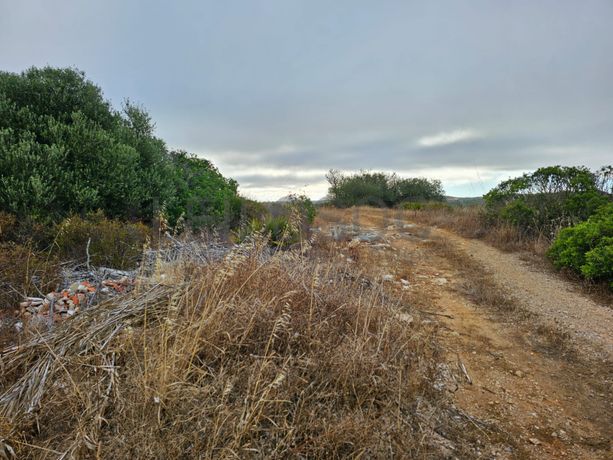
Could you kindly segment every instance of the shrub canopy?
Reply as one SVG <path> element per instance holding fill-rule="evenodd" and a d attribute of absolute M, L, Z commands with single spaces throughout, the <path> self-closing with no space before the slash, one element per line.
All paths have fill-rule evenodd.
<path fill-rule="evenodd" d="M 607 281 L 613 289 L 613 203 L 608 203 L 586 221 L 565 229 L 561 230 L 549 250 L 549 255 L 554 263 L 559 268 L 569 268 L 589 279 Z"/>
<path fill-rule="evenodd" d="M 74 69 L 32 68 L 20 74 L 0 72 L 0 210 L 43 223 L 56 222 L 67 216 L 101 210 L 110 218 L 151 220 L 160 209 L 168 208 L 176 220 L 182 214 L 196 225 L 214 225 L 222 220 L 221 216 L 226 210 L 240 208 L 235 182 L 224 178 L 208 161 L 195 158 L 183 152 L 169 153 L 164 141 L 154 135 L 154 124 L 145 110 L 129 101 L 125 102 L 121 111 L 114 110 L 110 103 L 104 99 L 101 89 L 86 78 L 84 73 Z"/>
<path fill-rule="evenodd" d="M 181 150 L 170 153 L 174 170 L 175 194 L 170 201 L 168 208 L 168 214 L 172 225 L 181 217 L 186 219 L 193 228 L 224 226 L 230 228 L 237 225 L 240 216 L 242 203 L 237 193 L 238 183 L 232 179 L 225 178 L 210 161 L 195 156 Z"/>
<path fill-rule="evenodd" d="M 543 234 L 553 238 L 559 229 L 576 224 L 587 219 L 603 206 L 611 201 L 611 188 L 613 181 L 613 167 L 608 166 L 594 172 L 584 167 L 572 167 L 552 166 L 539 169 L 532 173 L 504 181 L 484 196 L 487 210 L 491 218 L 498 219 L 515 225 L 524 232 L 530 234 Z"/>
<path fill-rule="evenodd" d="M 361 205 L 384 207 L 391 207 L 406 201 L 418 202 L 429 201 L 442 201 L 446 198 L 440 181 L 421 178 L 400 178 L 395 174 L 390 174 L 379 172 L 369 172 L 363 171 L 357 174 L 345 175 L 335 170 L 331 170 L 326 177 L 330 185 L 329 190 L 330 203 L 338 207 L 347 207 Z"/>

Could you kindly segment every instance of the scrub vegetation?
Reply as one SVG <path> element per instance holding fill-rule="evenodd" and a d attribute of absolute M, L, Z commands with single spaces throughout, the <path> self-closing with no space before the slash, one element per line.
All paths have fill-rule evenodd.
<path fill-rule="evenodd" d="M 484 195 L 484 204 L 473 206 L 443 206 L 436 204 L 407 203 L 403 208 L 415 211 L 412 218 L 417 221 L 454 230 L 464 236 L 484 239 L 496 246 L 506 250 L 527 250 L 543 256 L 547 255 L 557 268 L 570 270 L 587 280 L 609 284 L 613 283 L 613 179 L 613 167 L 607 166 L 595 171 L 582 167 L 568 167 L 555 166 L 541 168 L 530 174 L 505 181 Z"/>
<path fill-rule="evenodd" d="M 450 228 L 465 236 L 484 239 L 508 250 L 529 249 L 549 256 L 556 266 L 613 287 L 613 168 L 548 167 L 502 183 L 479 200 L 447 200 L 439 180 L 368 171 L 346 175 L 332 169 L 326 177 L 330 185 L 326 208 L 319 208 L 305 195 L 291 195 L 282 202 L 264 204 L 240 196 L 237 181 L 223 176 L 211 162 L 183 150 L 171 150 L 154 133 L 156 124 L 142 107 L 127 100 L 119 111 L 103 98 L 103 91 L 76 69 L 32 68 L 20 74 L 0 73 L 0 458 L 474 458 L 508 453 L 514 459 L 526 455 L 526 444 L 498 422 L 470 415 L 453 398 L 462 384 L 474 384 L 458 353 L 452 366 L 439 336 L 446 327 L 433 319 L 455 317 L 436 311 L 439 292 L 448 296 L 458 288 L 451 275 L 471 271 L 474 281 L 463 285 L 468 301 L 515 315 L 519 310 L 474 261 L 469 263 L 410 221 Z M 126 274 L 122 288 L 54 322 L 54 293 L 64 292 L 69 273 L 90 273 L 90 265 Z M 349 223 L 350 208 L 366 214 L 373 228 L 367 231 Z M 47 300 L 51 303 L 32 325 L 24 309 Z M 19 325 L 4 337 L 2 324 Z M 403 219 L 385 220 L 394 212 Z"/>

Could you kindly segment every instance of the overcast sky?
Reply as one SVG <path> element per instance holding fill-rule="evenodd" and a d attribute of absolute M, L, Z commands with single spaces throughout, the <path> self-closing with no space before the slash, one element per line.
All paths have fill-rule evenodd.
<path fill-rule="evenodd" d="M 226 174 L 238 180 L 245 195 L 270 200 L 301 190 L 316 198 L 326 195 L 325 172 L 331 168 L 349 171 L 364 169 L 395 171 L 403 176 L 440 177 L 449 195 L 479 196 L 501 179 L 548 164 L 599 166 L 613 161 L 613 0 L 494 1 L 278 0 L 171 1 L 0 0 L 0 69 L 18 72 L 32 66 L 76 66 L 98 85 L 117 108 L 126 97 L 147 107 L 157 125 L 157 133 L 172 148 L 183 148 L 212 160 Z"/>

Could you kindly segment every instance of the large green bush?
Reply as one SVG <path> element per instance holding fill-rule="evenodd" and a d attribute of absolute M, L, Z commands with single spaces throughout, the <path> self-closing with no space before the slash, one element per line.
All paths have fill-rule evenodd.
<path fill-rule="evenodd" d="M 378 172 L 367 172 L 363 171 L 357 174 L 349 175 L 344 175 L 335 170 L 331 170 L 326 177 L 329 183 L 329 195 L 331 204 L 338 207 L 347 207 L 363 205 L 381 207 L 391 207 L 406 201 L 416 202 L 435 201 L 443 201 L 445 197 L 440 181 L 421 178 L 400 178 L 394 174 L 389 174 Z"/>
<path fill-rule="evenodd" d="M 560 231 L 550 248 L 548 253 L 555 265 L 559 268 L 569 268 L 589 279 L 607 281 L 613 289 L 613 202 L 600 209 L 586 221 Z"/>
<path fill-rule="evenodd" d="M 558 230 L 588 219 L 599 208 L 611 201 L 611 183 L 613 176 L 613 168 L 609 166 L 593 172 L 583 167 L 571 167 L 553 166 L 541 168 L 532 173 L 502 182 L 484 196 L 488 216 L 493 220 L 498 220 L 514 225 L 526 234 L 534 235 L 538 234 L 553 238 Z"/>
<path fill-rule="evenodd" d="M 111 217 L 151 219 L 161 203 L 167 201 L 172 194 L 171 167 L 164 142 L 153 136 L 153 124 L 144 110 L 126 101 L 122 112 L 115 111 L 103 97 L 100 89 L 85 78 L 84 73 L 71 69 L 56 69 L 48 67 L 41 69 L 32 68 L 19 75 L 0 71 L 0 209 L 10 212 L 21 218 L 30 217 L 43 222 L 56 221 L 64 216 L 102 209 Z"/>
<path fill-rule="evenodd" d="M 83 72 L 73 69 L 46 68 L 32 68 L 20 74 L 0 72 L 0 210 L 16 216 L 22 222 L 28 220 L 41 224 L 53 224 L 68 216 L 83 215 L 101 209 L 108 218 L 151 221 L 162 211 L 167 211 L 173 224 L 182 216 L 195 228 L 238 224 L 240 205 L 236 183 L 223 177 L 210 162 L 189 155 L 182 151 L 170 153 L 163 141 L 154 135 L 154 124 L 145 110 L 127 100 L 121 111 L 117 111 L 103 97 L 101 89 L 86 78 Z"/>

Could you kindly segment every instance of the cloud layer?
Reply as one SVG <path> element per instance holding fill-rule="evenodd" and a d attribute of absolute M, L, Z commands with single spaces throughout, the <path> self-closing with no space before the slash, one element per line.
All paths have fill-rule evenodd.
<path fill-rule="evenodd" d="M 418 139 L 417 144 L 423 147 L 432 147 L 443 146 L 476 139 L 482 136 L 473 130 L 467 129 L 459 129 L 454 131 L 442 132 L 434 135 L 422 137 Z"/>
<path fill-rule="evenodd" d="M 177 5 L 166 2 L 110 0 L 103 2 L 25 0 L 18 2 L 0 2 L 0 64 L 3 70 L 20 71 L 32 65 L 77 66 L 104 89 L 106 95 L 117 106 L 125 96 L 146 105 L 157 124 L 158 133 L 174 148 L 185 148 L 213 160 L 223 172 L 238 179 L 245 194 L 270 200 L 302 189 L 317 198 L 325 193 L 324 171 L 333 168 L 350 171 L 375 169 L 442 178 L 449 193 L 460 195 L 482 194 L 499 179 L 547 164 L 584 164 L 593 168 L 610 161 L 613 150 L 613 39 L 613 3 L 608 0 L 545 0 L 537 2 L 492 2 L 488 0 L 452 0 L 440 2 L 302 1 L 223 2 L 188 0 Z"/>

